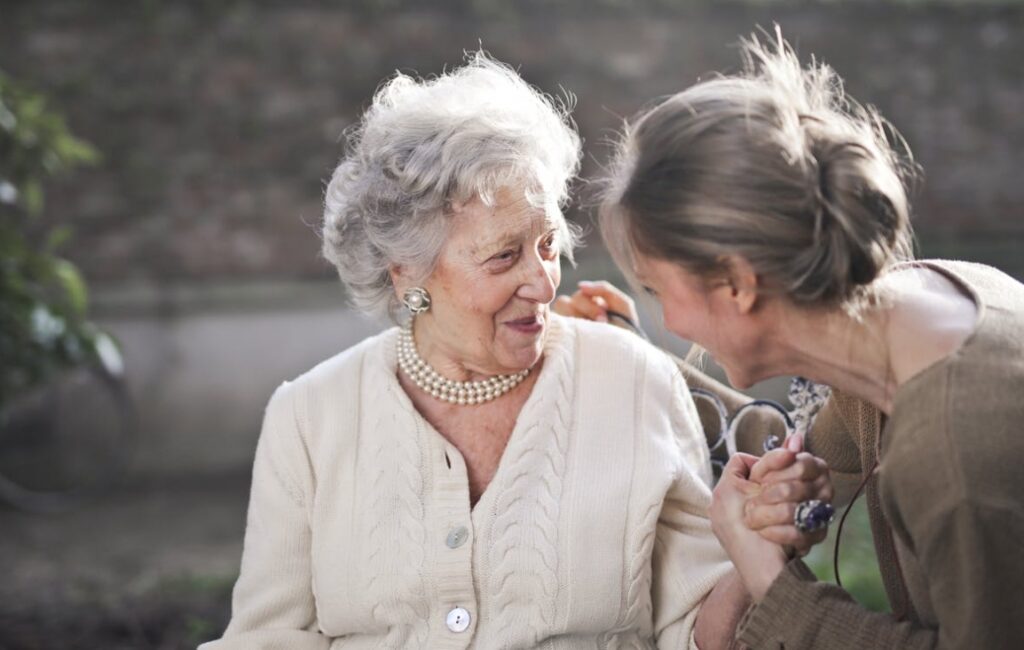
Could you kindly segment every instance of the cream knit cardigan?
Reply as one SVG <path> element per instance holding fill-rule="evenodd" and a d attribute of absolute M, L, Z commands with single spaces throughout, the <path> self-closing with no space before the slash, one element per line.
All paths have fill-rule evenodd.
<path fill-rule="evenodd" d="M 201 650 L 420 648 L 558 648 L 693 648 L 692 630 L 700 602 L 731 566 L 712 533 L 706 514 L 710 499 L 708 454 L 696 411 L 679 371 L 669 358 L 635 336 L 608 326 L 552 316 L 543 369 L 519 416 L 495 476 L 476 506 L 470 509 L 466 466 L 458 451 L 420 416 L 396 379 L 395 328 L 364 341 L 279 388 L 270 401 L 257 447 L 240 576 L 233 594 L 233 616 L 223 639 L 201 645 Z M 445 618 L 457 606 L 469 612 L 470 625 L 462 632 L 450 631 Z M 452 547 L 452 531 L 462 528 L 465 541 Z"/>

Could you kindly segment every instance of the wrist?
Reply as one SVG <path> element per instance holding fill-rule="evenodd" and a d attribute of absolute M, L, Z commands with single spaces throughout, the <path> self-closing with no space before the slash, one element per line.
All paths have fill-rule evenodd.
<path fill-rule="evenodd" d="M 751 562 L 744 562 L 744 566 L 737 565 L 737 570 L 753 601 L 759 603 L 777 578 L 785 569 L 787 559 L 781 551 L 778 553 L 774 553 L 767 557 L 751 558 Z"/>

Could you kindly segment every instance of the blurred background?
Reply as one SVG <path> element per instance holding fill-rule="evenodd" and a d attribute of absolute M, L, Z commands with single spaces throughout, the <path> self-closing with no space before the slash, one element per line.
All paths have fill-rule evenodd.
<path fill-rule="evenodd" d="M 341 131 L 356 120 L 381 80 L 398 70 L 429 75 L 461 62 L 464 50 L 486 49 L 547 93 L 570 92 L 578 99 L 574 116 L 585 141 L 584 179 L 598 173 L 616 129 L 651 99 L 674 92 L 712 73 L 738 69 L 737 38 L 776 21 L 806 61 L 813 54 L 836 67 L 853 96 L 880 109 L 903 133 L 925 173 L 915 199 L 919 254 L 982 261 L 1024 280 L 1024 4 L 1019 0 L 732 1 L 668 0 L 536 0 L 515 3 L 496 0 L 362 0 L 330 3 L 227 0 L 116 2 L 0 0 L 0 217 L 2 357 L 0 471 L 32 494 L 0 481 L 0 648 L 188 648 L 223 631 L 240 554 L 250 467 L 264 405 L 274 386 L 383 327 L 350 311 L 332 270 L 318 253 L 322 188 L 342 152 Z M 855 513 L 839 564 L 861 601 L 884 609 L 862 514 Z M 592 226 L 585 182 L 570 216 L 590 230 L 576 270 L 567 269 L 564 290 L 578 279 L 618 278 Z M 43 413 L 48 435 L 17 439 L 15 424 Z M 649 308 L 643 318 L 655 342 L 677 350 Z M 785 381 L 756 386 L 755 394 L 784 400 Z M 815 555 L 815 565 L 827 579 L 831 560 L 826 548 Z"/>

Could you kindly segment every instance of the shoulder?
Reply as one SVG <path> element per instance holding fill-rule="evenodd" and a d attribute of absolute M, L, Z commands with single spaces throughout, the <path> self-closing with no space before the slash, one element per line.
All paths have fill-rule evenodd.
<path fill-rule="evenodd" d="M 323 361 L 289 381 L 285 381 L 276 392 L 293 392 L 299 390 L 306 393 L 317 393 L 338 391 L 347 385 L 355 385 L 368 366 L 374 370 L 385 364 L 386 351 L 394 344 L 397 328 L 390 328 L 378 334 L 369 337 Z"/>
<path fill-rule="evenodd" d="M 606 324 L 576 319 L 563 319 L 571 332 L 576 342 L 576 383 L 580 398 L 588 405 L 588 412 L 606 413 L 600 419 L 605 422 L 623 421 L 622 431 L 634 436 L 636 441 L 657 449 L 662 460 L 674 458 L 693 467 L 705 482 L 710 480 L 706 441 L 685 377 L 673 357 L 633 333 Z"/>
<path fill-rule="evenodd" d="M 323 434 L 345 430 L 354 431 L 362 400 L 368 395 L 380 395 L 381 391 L 363 390 L 367 381 L 377 382 L 385 379 L 388 346 L 393 343 L 396 331 L 391 329 L 368 338 L 323 361 L 290 381 L 285 381 L 276 388 L 266 408 L 260 442 L 271 454 L 305 459 L 298 463 L 304 468 L 312 464 L 312 458 L 325 451 L 324 445 L 350 443 L 349 437 Z"/>
<path fill-rule="evenodd" d="M 996 268 L 979 263 L 962 261 L 930 259 L 909 263 L 905 266 L 924 268 L 943 275 L 967 290 L 976 303 L 982 308 L 989 307 L 1014 312 L 1018 315 L 1024 312 L 1024 284 Z"/>
<path fill-rule="evenodd" d="M 982 263 L 954 260 L 932 259 L 926 259 L 913 263 L 927 268 L 931 268 L 955 277 L 966 284 L 983 286 L 1000 285 L 1006 286 L 1013 285 L 1022 286 L 1015 279 L 997 268 Z"/>
<path fill-rule="evenodd" d="M 282 382 L 275 390 L 268 403 L 265 416 L 267 422 L 283 423 L 290 421 L 301 437 L 305 438 L 320 428 L 320 424 L 358 411 L 356 407 L 365 394 L 361 387 L 368 381 L 381 381 L 386 378 L 387 352 L 394 343 L 396 330 L 391 328 L 358 343 L 321 362 L 291 380 Z"/>
<path fill-rule="evenodd" d="M 681 397 L 690 399 L 685 379 L 674 358 L 664 351 L 633 333 L 611 325 L 573 318 L 560 318 L 562 344 L 572 346 L 575 381 L 581 394 L 587 399 L 600 399 L 604 396 L 624 406 L 630 401 L 653 404 L 658 408 L 666 409 Z"/>
<path fill-rule="evenodd" d="M 607 371 L 605 375 L 607 379 L 613 379 L 617 369 L 622 370 L 625 364 L 644 367 L 645 371 L 663 379 L 677 376 L 682 379 L 681 373 L 670 355 L 633 333 L 611 325 L 581 319 L 558 317 L 563 327 L 572 332 L 571 338 L 575 340 L 579 357 L 594 362 Z"/>

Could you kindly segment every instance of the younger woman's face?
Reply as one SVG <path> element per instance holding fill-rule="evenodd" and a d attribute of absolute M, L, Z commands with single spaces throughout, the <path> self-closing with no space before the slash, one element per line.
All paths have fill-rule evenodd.
<path fill-rule="evenodd" d="M 661 304 L 664 325 L 669 331 L 704 348 L 725 371 L 731 384 L 739 389 L 748 387 L 760 379 L 754 376 L 757 358 L 759 334 L 756 320 L 738 306 L 733 286 L 725 279 L 709 279 L 689 271 L 674 262 L 637 254 L 635 272 L 637 279 L 651 296 Z"/>

